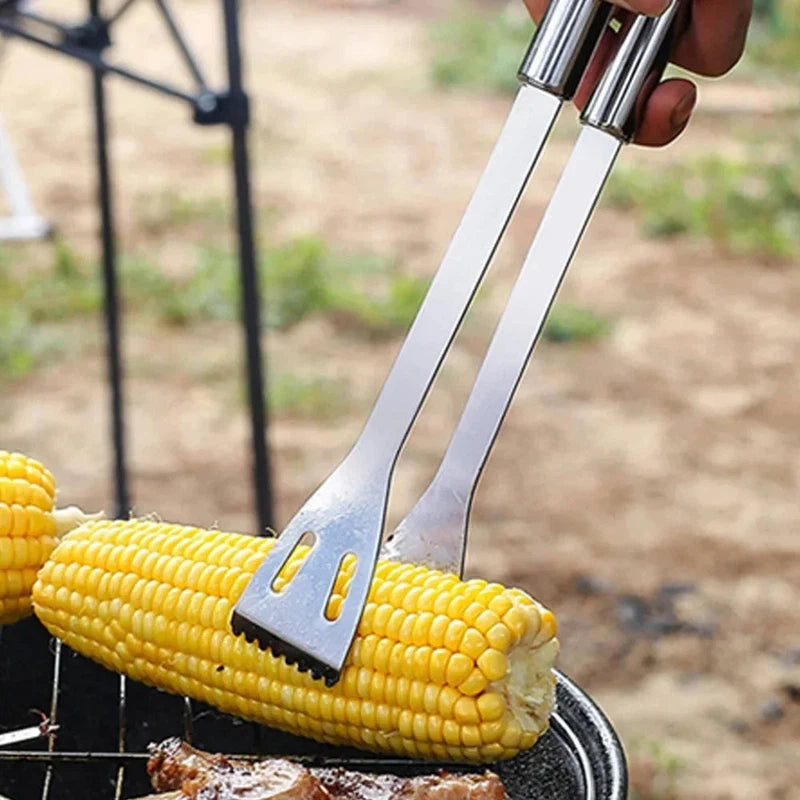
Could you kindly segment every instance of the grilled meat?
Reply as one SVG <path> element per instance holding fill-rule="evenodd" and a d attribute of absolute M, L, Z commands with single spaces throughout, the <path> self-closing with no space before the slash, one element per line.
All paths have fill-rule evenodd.
<path fill-rule="evenodd" d="M 219 754 L 210 754 L 194 748 L 174 737 L 152 747 L 148 770 L 153 788 L 161 794 L 139 800 L 258 800 L 509 800 L 498 776 L 488 771 L 481 774 L 452 774 L 441 771 L 436 774 L 414 777 L 369 774 L 342 769 L 309 769 L 285 759 L 267 759 L 255 762 L 236 761 Z"/>
<path fill-rule="evenodd" d="M 432 775 L 409 777 L 402 777 L 391 775 L 375 775 L 340 769 L 320 769 L 312 771 L 334 800 L 509 800 L 498 775 L 488 771 L 481 774 L 453 774 L 442 771 Z"/>
<path fill-rule="evenodd" d="M 160 792 L 178 791 L 176 800 L 253 800 L 330 800 L 330 796 L 315 777 L 306 768 L 285 759 L 268 759 L 256 762 L 231 761 L 223 755 L 206 753 L 174 738 L 153 747 L 147 769 L 154 789 Z"/>

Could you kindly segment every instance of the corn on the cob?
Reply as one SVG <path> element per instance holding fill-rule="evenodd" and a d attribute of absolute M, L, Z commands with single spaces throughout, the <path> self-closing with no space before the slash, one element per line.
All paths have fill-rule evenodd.
<path fill-rule="evenodd" d="M 58 510 L 54 510 L 55 484 L 52 474 L 38 462 L 23 455 L 0 450 L 0 626 L 12 623 L 31 614 L 31 592 L 38 570 L 46 560 L 57 543 L 58 537 L 89 518 L 74 507 Z"/>
<path fill-rule="evenodd" d="M 419 566 L 380 561 L 361 623 L 340 682 L 331 688 L 230 632 L 230 617 L 237 599 L 270 549 L 273 540 L 154 522 L 132 520 L 88 522 L 64 538 L 40 573 L 33 592 L 35 612 L 51 633 L 79 652 L 134 679 L 209 703 L 224 711 L 321 741 L 407 756 L 480 762 L 508 758 L 533 745 L 546 726 L 554 700 L 555 677 L 552 668 L 558 649 L 554 616 L 524 592 L 479 580 L 466 581 Z M 342 565 L 329 609 L 335 617 L 353 565 Z M 303 559 L 297 551 L 283 577 L 289 579 Z"/>

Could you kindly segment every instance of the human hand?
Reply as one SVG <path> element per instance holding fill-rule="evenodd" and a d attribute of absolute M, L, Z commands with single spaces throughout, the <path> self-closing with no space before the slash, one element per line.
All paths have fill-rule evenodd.
<path fill-rule="evenodd" d="M 683 0 L 691 3 L 690 22 L 675 44 L 671 57 L 673 63 L 693 73 L 708 77 L 718 77 L 729 71 L 739 60 L 743 52 L 754 0 Z M 697 99 L 697 88 L 691 81 L 682 79 L 668 79 L 659 85 L 649 99 L 636 138 L 637 143 L 649 146 L 661 146 L 669 143 L 682 133 L 688 123 Z M 582 108 L 614 50 L 614 34 L 609 30 L 604 37 L 576 98 L 576 103 Z M 666 9 L 669 0 L 611 0 L 620 9 L 615 14 L 625 27 L 635 13 L 658 14 Z M 523 0 L 537 23 L 541 18 L 548 4 L 548 0 Z"/>

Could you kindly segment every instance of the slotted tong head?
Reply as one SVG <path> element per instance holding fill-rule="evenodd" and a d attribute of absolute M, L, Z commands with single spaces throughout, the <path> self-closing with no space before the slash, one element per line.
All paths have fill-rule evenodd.
<path fill-rule="evenodd" d="M 331 684 L 338 680 L 366 602 L 382 540 L 390 484 L 396 460 L 521 196 L 562 105 L 572 99 L 614 10 L 601 0 L 552 0 L 519 71 L 521 86 L 487 166 L 359 438 L 347 456 L 287 525 L 235 606 L 232 629 Z M 470 509 L 477 482 L 558 290 L 622 145 L 632 140 L 646 99 L 666 65 L 680 0 L 674 0 L 661 17 L 636 17 L 580 117 L 584 125 L 516 282 L 438 472 L 426 492 L 385 543 L 382 556 L 462 574 Z M 340 565 L 347 555 L 356 560 L 347 594 L 335 620 L 325 614 Z M 307 534 L 313 537 L 310 551 L 292 579 L 277 592 L 274 581 Z"/>

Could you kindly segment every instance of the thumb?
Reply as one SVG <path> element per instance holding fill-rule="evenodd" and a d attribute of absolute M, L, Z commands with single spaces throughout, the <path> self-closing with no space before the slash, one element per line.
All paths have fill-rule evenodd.
<path fill-rule="evenodd" d="M 611 0 L 614 4 L 632 12 L 649 15 L 657 15 L 665 11 L 669 4 L 669 0 Z"/>

